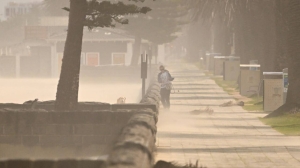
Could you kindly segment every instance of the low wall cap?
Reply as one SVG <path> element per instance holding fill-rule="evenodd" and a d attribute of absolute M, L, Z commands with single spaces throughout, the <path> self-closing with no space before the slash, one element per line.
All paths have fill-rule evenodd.
<path fill-rule="evenodd" d="M 283 75 L 283 72 L 263 72 L 263 75 Z"/>

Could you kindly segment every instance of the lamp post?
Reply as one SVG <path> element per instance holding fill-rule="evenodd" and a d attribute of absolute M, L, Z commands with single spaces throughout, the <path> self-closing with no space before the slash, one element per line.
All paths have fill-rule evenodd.
<path fill-rule="evenodd" d="M 145 52 L 145 54 L 142 54 L 141 57 L 141 70 L 142 86 L 142 97 L 144 97 L 145 96 L 146 88 L 147 71 L 148 67 L 148 56 Z"/>

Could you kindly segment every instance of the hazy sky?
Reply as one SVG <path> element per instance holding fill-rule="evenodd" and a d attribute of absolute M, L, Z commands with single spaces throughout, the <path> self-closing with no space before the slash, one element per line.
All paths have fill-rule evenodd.
<path fill-rule="evenodd" d="M 3 18 L 4 14 L 4 9 L 6 5 L 10 2 L 19 2 L 23 3 L 28 2 L 34 2 L 43 1 L 41 0 L 0 0 L 0 18 Z"/>

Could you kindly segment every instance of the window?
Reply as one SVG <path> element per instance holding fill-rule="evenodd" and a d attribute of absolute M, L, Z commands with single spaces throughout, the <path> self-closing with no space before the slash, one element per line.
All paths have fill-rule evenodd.
<path fill-rule="evenodd" d="M 89 66 L 98 66 L 100 63 L 100 58 L 99 53 L 86 53 L 86 65 Z"/>
<path fill-rule="evenodd" d="M 124 65 L 125 63 L 125 54 L 123 53 L 113 53 L 112 56 L 112 64 L 115 65 Z"/>

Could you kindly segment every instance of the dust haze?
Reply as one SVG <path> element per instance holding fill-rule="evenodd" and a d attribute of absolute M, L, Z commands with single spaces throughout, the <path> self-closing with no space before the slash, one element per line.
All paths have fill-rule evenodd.
<path fill-rule="evenodd" d="M 58 79 L 40 79 L 0 79 L 0 94 L 1 92 L 0 101 L 2 103 L 23 103 L 29 100 L 33 100 L 37 98 L 41 101 L 55 100 Z M 108 103 L 113 104 L 117 103 L 117 99 L 120 97 L 126 97 L 126 103 L 138 103 L 141 97 L 141 84 L 137 82 L 132 83 L 128 82 L 111 82 L 106 81 L 105 83 L 88 82 L 80 81 L 79 97 L 79 101 L 98 102 Z"/>

